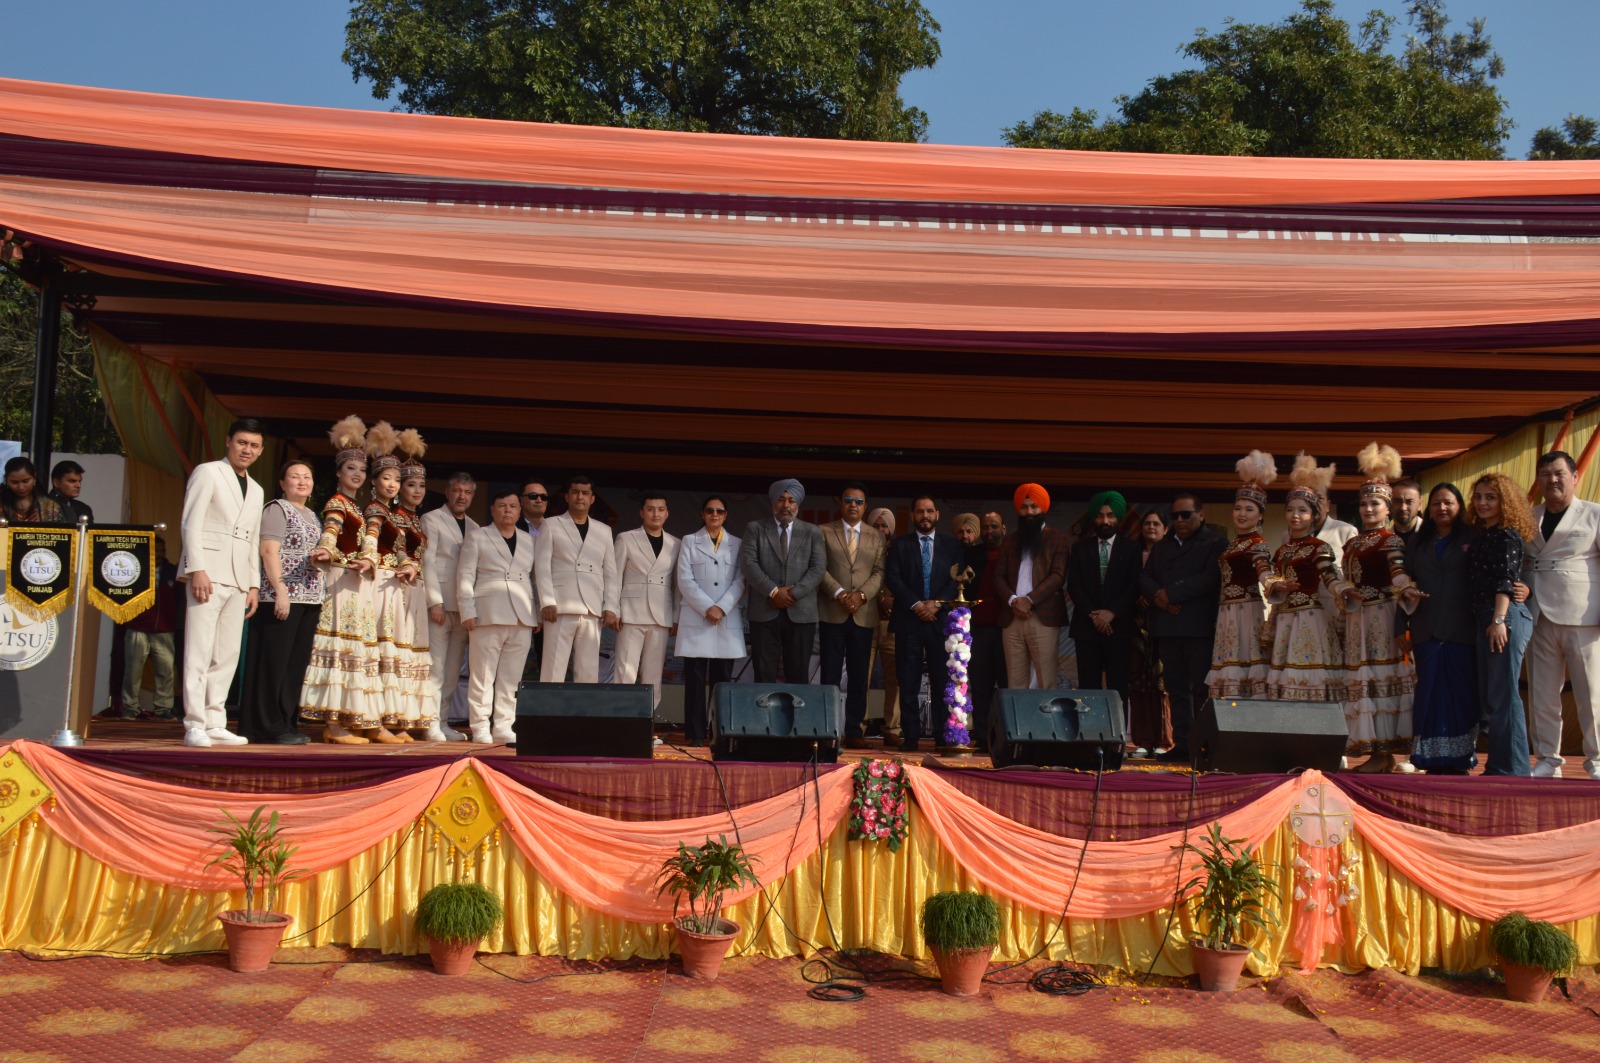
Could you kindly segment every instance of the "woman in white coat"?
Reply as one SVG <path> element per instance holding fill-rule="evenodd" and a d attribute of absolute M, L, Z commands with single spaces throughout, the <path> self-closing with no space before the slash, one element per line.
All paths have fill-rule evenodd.
<path fill-rule="evenodd" d="M 747 655 L 744 630 L 744 580 L 739 563 L 741 540 L 723 530 L 727 511 L 725 500 L 713 494 L 702 503 L 703 528 L 682 539 L 676 577 L 680 601 L 675 653 L 683 659 L 685 671 L 685 731 L 688 744 L 703 744 L 707 738 L 708 690 L 731 679 L 732 663 Z"/>

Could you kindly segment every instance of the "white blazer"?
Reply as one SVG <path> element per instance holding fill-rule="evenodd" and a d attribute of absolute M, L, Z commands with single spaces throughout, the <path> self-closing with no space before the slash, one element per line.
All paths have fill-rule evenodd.
<path fill-rule="evenodd" d="M 195 572 L 203 572 L 214 583 L 246 590 L 260 588 L 259 524 L 264 506 L 263 488 L 246 476 L 246 490 L 241 494 L 238 477 L 225 459 L 199 464 L 192 472 L 185 491 L 181 524 L 182 550 L 177 579 L 187 581 Z"/>
<path fill-rule="evenodd" d="M 535 550 L 533 542 L 527 532 L 515 531 L 516 550 L 514 555 L 497 527 L 489 525 L 472 529 L 464 539 L 456 574 L 456 594 L 461 620 L 475 619 L 480 624 L 534 627 L 539 624 L 537 598 L 531 578 Z"/>
<path fill-rule="evenodd" d="M 535 575 L 539 600 L 545 606 L 554 605 L 560 614 L 600 616 L 606 610 L 616 612 L 618 597 L 617 561 L 610 527 L 590 517 L 587 537 L 580 536 L 576 525 L 567 513 L 546 519 L 535 545 Z"/>
<path fill-rule="evenodd" d="M 1544 504 L 1533 507 L 1534 539 L 1525 544 L 1523 579 L 1531 588 L 1530 603 L 1536 619 L 1541 615 L 1554 623 L 1577 626 L 1600 626 L 1600 504 L 1574 498 L 1548 542 L 1543 539 L 1542 520 L 1547 510 Z"/>
<path fill-rule="evenodd" d="M 724 530 L 721 547 L 713 552 L 708 533 L 703 528 L 682 539 L 678 558 L 677 585 L 680 601 L 675 653 L 684 658 L 740 659 L 746 655 L 744 624 L 745 581 L 740 563 L 741 540 Z M 726 614 L 720 623 L 713 625 L 704 616 L 713 605 L 720 607 Z"/>
<path fill-rule="evenodd" d="M 428 542 L 423 558 L 423 575 L 428 607 L 441 606 L 448 612 L 458 612 L 457 570 L 464 539 L 461 528 L 447 508 L 442 507 L 423 515 L 421 520 Z M 467 536 L 479 527 L 470 517 L 465 517 Z"/>
<path fill-rule="evenodd" d="M 680 550 L 680 539 L 663 531 L 663 543 L 659 556 L 653 552 L 646 530 L 639 528 L 618 534 L 615 539 L 616 564 L 619 575 L 619 608 L 615 610 L 622 623 L 671 627 L 676 623 L 677 597 L 674 574 Z"/>

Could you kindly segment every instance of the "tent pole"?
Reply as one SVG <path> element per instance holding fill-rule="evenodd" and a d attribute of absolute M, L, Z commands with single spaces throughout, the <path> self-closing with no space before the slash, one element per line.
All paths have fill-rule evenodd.
<path fill-rule="evenodd" d="M 58 268 L 54 263 L 46 262 L 40 274 L 34 385 L 32 400 L 29 455 L 37 471 L 41 492 L 49 490 L 49 476 L 51 467 L 62 297 Z"/>

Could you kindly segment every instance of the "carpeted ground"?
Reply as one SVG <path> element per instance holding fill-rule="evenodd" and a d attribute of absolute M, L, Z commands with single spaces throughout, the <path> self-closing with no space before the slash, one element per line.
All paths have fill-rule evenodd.
<path fill-rule="evenodd" d="M 734 1060 L 770 1063 L 863 1063 L 874 1060 L 980 1063 L 1008 1060 L 1115 1060 L 1136 1063 L 1206 1063 L 1247 1060 L 1329 1063 L 1345 1060 L 1589 1061 L 1600 1055 L 1600 987 L 1592 971 L 1570 983 L 1571 1000 L 1553 987 L 1542 1005 L 1509 1004 L 1493 981 L 1406 977 L 1383 971 L 1347 977 L 1330 972 L 1250 981 L 1235 994 L 1201 994 L 1174 981 L 1141 990 L 1129 984 L 1071 997 L 1045 996 L 1023 985 L 1024 971 L 993 974 L 1020 983 L 987 985 L 979 998 L 957 999 L 882 956 L 862 961 L 882 977 L 855 1003 L 810 1000 L 801 962 L 731 957 L 719 981 L 709 984 L 688 980 L 671 964 L 574 965 L 556 958 L 483 956 L 468 977 L 446 979 L 434 974 L 426 962 L 326 950 L 282 950 L 279 964 L 261 975 L 233 975 L 217 955 L 149 961 L 89 958 L 45 961 L 0 954 L 0 1061 L 151 1060 L 328 1061 L 609 1061 Z"/>

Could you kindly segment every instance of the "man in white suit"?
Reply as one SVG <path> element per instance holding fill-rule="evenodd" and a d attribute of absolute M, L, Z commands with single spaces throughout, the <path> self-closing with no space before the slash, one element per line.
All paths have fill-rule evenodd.
<path fill-rule="evenodd" d="M 1576 498 L 1578 479 L 1574 461 L 1566 452 L 1556 451 L 1544 455 L 1537 461 L 1537 481 L 1546 501 L 1533 509 L 1535 532 L 1532 542 L 1525 544 L 1524 580 L 1530 587 L 1535 622 L 1527 653 L 1531 730 L 1530 745 L 1539 762 L 1531 770 L 1534 777 L 1554 777 L 1564 762 L 1560 754 L 1562 726 L 1561 692 L 1565 678 L 1571 680 L 1589 778 L 1600 780 L 1600 719 L 1595 698 L 1600 695 L 1600 505 Z"/>
<path fill-rule="evenodd" d="M 448 720 L 451 703 L 458 686 L 463 655 L 467 644 L 467 632 L 461 625 L 458 606 L 457 577 L 458 565 L 464 539 L 479 526 L 465 513 L 474 498 L 476 483 L 470 474 L 458 471 L 446 482 L 446 507 L 430 511 L 421 518 L 428 544 L 422 565 L 429 613 L 430 679 L 440 684 L 440 722 Z M 459 737 L 459 731 L 441 728 L 442 735 L 453 740 Z"/>
<path fill-rule="evenodd" d="M 472 742 L 511 743 L 515 737 L 512 728 L 517 687 L 532 635 L 539 626 L 536 592 L 531 579 L 535 552 L 532 537 L 517 528 L 520 509 L 516 487 L 492 488 L 489 507 L 493 525 L 473 529 L 464 537 L 456 574 L 456 596 L 462 628 L 469 634 L 469 716 Z"/>
<path fill-rule="evenodd" d="M 226 730 L 226 696 L 237 670 L 244 621 L 256 611 L 260 582 L 259 526 L 265 499 L 261 487 L 248 477 L 247 470 L 261 455 L 264 443 L 261 425 L 253 419 L 240 419 L 230 425 L 225 459 L 201 464 L 194 469 L 186 487 L 182 516 L 182 554 L 177 579 L 189 583 L 190 595 L 186 613 L 183 672 L 185 745 L 200 747 L 247 744 L 247 740 Z"/>
<path fill-rule="evenodd" d="M 574 476 L 569 483 L 565 495 L 568 512 L 547 519 L 535 547 L 535 573 L 543 622 L 547 626 L 541 669 L 541 682 L 565 682 L 570 661 L 575 682 L 597 683 L 601 625 L 617 630 L 620 625 L 615 610 L 619 595 L 616 554 L 610 527 L 588 516 L 594 497 L 592 482 L 587 476 Z"/>
<path fill-rule="evenodd" d="M 661 681 L 668 637 L 676 628 L 677 603 L 674 575 L 681 541 L 663 530 L 669 511 L 664 495 L 646 495 L 640 513 L 643 526 L 615 536 L 616 567 L 619 574 L 619 598 L 615 608 L 621 625 L 615 643 L 613 682 L 623 684 L 646 682 L 653 688 L 654 705 L 659 706 Z"/>

